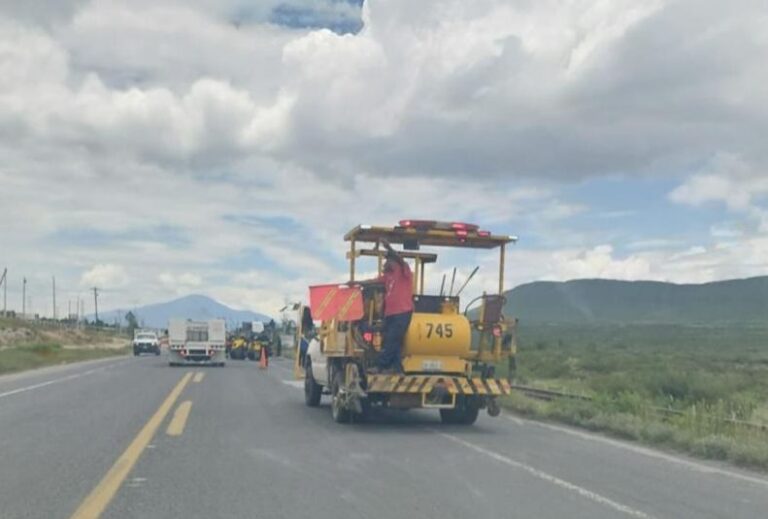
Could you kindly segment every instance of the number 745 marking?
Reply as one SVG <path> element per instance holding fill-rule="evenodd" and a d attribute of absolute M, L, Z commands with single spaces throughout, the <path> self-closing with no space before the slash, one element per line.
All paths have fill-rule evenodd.
<path fill-rule="evenodd" d="M 426 323 L 427 331 L 427 339 L 431 338 L 433 334 L 441 338 L 451 338 L 453 335 L 453 328 L 451 323 Z"/>

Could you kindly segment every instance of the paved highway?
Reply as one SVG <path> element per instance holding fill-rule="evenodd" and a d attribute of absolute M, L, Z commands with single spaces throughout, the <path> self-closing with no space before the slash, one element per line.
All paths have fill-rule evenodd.
<path fill-rule="evenodd" d="M 417 412 L 380 415 L 370 424 L 334 425 L 327 407 L 306 409 L 299 385 L 291 381 L 288 361 L 275 361 L 265 373 L 248 361 L 231 361 L 225 368 L 203 369 L 169 368 L 162 356 L 103 360 L 0 378 L 0 518 L 34 518 L 306 518 L 574 518 L 762 518 L 768 509 L 768 478 L 713 463 L 700 462 L 569 429 L 505 416 L 494 419 L 482 416 L 474 427 L 442 426 L 435 413 Z"/>

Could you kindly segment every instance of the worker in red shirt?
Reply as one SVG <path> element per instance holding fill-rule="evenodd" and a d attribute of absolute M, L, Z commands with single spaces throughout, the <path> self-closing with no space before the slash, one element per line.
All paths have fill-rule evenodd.
<path fill-rule="evenodd" d="M 408 263 L 383 239 L 382 243 L 387 250 L 386 259 L 383 269 L 383 274 L 375 279 L 361 282 L 361 284 L 383 284 L 385 289 L 384 302 L 384 322 L 382 347 L 377 360 L 376 371 L 401 371 L 401 349 L 413 312 L 413 275 Z"/>

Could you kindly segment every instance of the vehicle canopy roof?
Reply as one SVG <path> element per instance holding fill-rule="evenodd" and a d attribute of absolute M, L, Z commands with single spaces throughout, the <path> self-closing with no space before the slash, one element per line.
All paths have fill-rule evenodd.
<path fill-rule="evenodd" d="M 445 222 L 430 220 L 400 220 L 396 226 L 391 227 L 364 225 L 359 225 L 348 232 L 343 238 L 350 243 L 350 250 L 347 254 L 350 267 L 350 281 L 355 281 L 356 257 L 361 256 L 377 256 L 379 260 L 379 274 L 381 273 L 384 250 L 378 246 L 383 239 L 392 244 L 401 244 L 404 250 L 398 254 L 405 258 L 415 259 L 414 293 L 424 294 L 424 265 L 436 261 L 436 255 L 417 251 L 423 246 L 481 249 L 499 249 L 500 253 L 498 278 L 499 282 L 499 294 L 503 293 L 504 279 L 505 245 L 518 241 L 516 236 L 494 235 L 490 231 L 482 230 L 477 225 L 460 222 Z M 372 250 L 358 250 L 355 245 L 361 242 L 376 243 Z"/>
<path fill-rule="evenodd" d="M 393 244 L 402 244 L 405 249 L 417 250 L 421 246 L 459 247 L 464 248 L 491 249 L 517 241 L 517 237 L 504 235 L 494 235 L 488 231 L 481 230 L 477 225 L 458 222 L 443 222 L 427 220 L 401 220 L 397 226 L 389 227 L 365 225 L 359 225 L 349 231 L 344 237 L 345 241 L 366 242 L 376 243 L 385 240 Z"/>

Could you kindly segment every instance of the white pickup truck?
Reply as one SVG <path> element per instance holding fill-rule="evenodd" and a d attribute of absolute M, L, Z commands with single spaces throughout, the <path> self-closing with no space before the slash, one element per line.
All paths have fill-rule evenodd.
<path fill-rule="evenodd" d="M 153 353 L 156 355 L 160 355 L 160 348 L 159 339 L 156 332 L 148 330 L 135 330 L 132 344 L 134 356 L 138 356 L 142 353 Z"/>
<path fill-rule="evenodd" d="M 169 324 L 169 362 L 171 366 L 195 364 L 204 364 L 220 366 L 224 366 L 226 357 L 225 345 L 226 339 L 226 329 L 224 320 L 195 321 L 180 319 L 170 319 Z"/>

